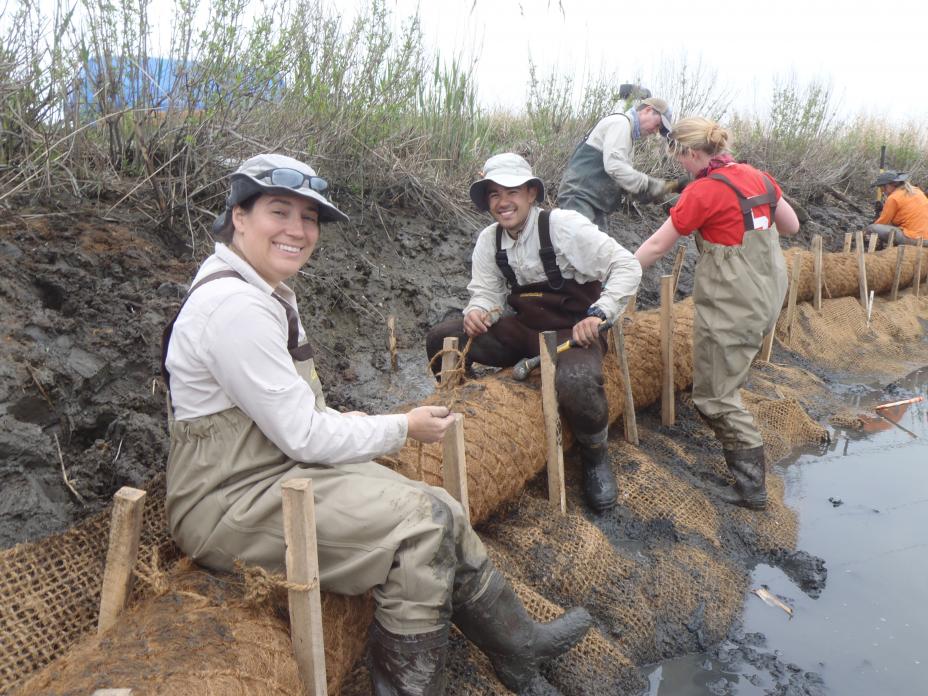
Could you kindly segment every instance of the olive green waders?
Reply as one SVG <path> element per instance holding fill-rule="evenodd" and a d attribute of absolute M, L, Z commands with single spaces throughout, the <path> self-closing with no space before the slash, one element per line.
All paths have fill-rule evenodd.
<path fill-rule="evenodd" d="M 765 334 L 775 326 L 787 289 L 787 276 L 777 230 L 774 226 L 765 230 L 746 230 L 741 246 L 727 246 L 706 242 L 697 231 L 697 244 L 701 253 L 695 271 L 693 295 L 695 308 L 693 335 L 694 374 L 692 394 L 694 405 L 710 426 L 723 447 L 726 461 L 735 479 L 734 494 L 726 497 L 726 501 L 761 510 L 766 505 L 765 466 L 762 437 L 754 424 L 752 415 L 745 409 L 740 393 L 753 360 L 759 351 Z"/>

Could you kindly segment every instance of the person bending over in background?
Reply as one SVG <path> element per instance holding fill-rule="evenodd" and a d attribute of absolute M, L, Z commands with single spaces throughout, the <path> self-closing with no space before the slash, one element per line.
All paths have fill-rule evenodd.
<path fill-rule="evenodd" d="M 557 207 L 579 212 L 607 232 L 607 216 L 619 208 L 623 191 L 644 202 L 657 201 L 680 188 L 680 181 L 669 181 L 649 176 L 635 169 L 632 163 L 634 141 L 659 133 L 666 135 L 671 127 L 672 112 L 666 101 L 655 96 L 643 100 L 635 107 L 623 112 L 617 104 L 612 113 L 601 119 L 576 147 L 562 178 L 558 192 Z"/>
<path fill-rule="evenodd" d="M 868 232 L 877 234 L 882 245 L 886 245 L 891 235 L 895 244 L 916 244 L 920 238 L 928 240 L 928 197 L 918 188 L 908 182 L 909 174 L 889 170 L 879 174 L 876 180 L 871 185 L 882 189 L 885 198 L 878 218 L 866 228 Z"/>
<path fill-rule="evenodd" d="M 584 493 L 589 506 L 598 513 L 616 505 L 617 485 L 607 448 L 608 408 L 601 365 L 607 341 L 599 330 L 602 322 L 619 318 L 629 297 L 636 294 L 642 271 L 632 254 L 574 210 L 542 211 L 538 204 L 544 200 L 544 187 L 524 158 L 509 152 L 491 157 L 485 164 L 483 178 L 470 186 L 470 197 L 479 211 L 489 211 L 496 222 L 480 232 L 472 257 L 472 279 L 467 288 L 471 296 L 462 318 L 447 320 L 429 331 L 425 342 L 430 360 L 442 349 L 444 337 L 455 336 L 463 343 L 470 337 L 474 339 L 467 357 L 468 361 L 499 367 L 511 367 L 521 359 L 539 355 L 539 331 L 557 330 L 559 343 L 572 338 L 580 347 L 561 353 L 557 362 L 556 387 L 560 404 L 578 442 L 584 467 Z"/>
<path fill-rule="evenodd" d="M 220 240 L 200 268 L 178 314 L 164 332 L 163 364 L 170 391 L 169 426 L 171 441 L 167 472 L 167 513 L 171 534 L 182 550 L 202 564 L 220 571 L 231 570 L 236 559 L 279 571 L 285 564 L 281 484 L 296 477 L 313 480 L 321 589 L 351 596 L 372 590 L 377 609 L 369 637 L 375 695 L 442 695 L 445 658 L 451 621 L 489 656 L 501 680 L 513 690 L 545 683 L 538 673 L 539 659 L 563 653 L 583 637 L 592 620 L 582 608 L 544 625 L 531 621 L 507 581 L 488 559 L 483 544 L 465 519 L 462 506 L 445 491 L 405 477 L 370 460 L 401 448 L 408 437 L 427 443 L 440 440 L 453 419 L 445 407 L 423 406 L 398 415 L 343 414 L 327 407 L 292 289 L 284 283 L 308 261 L 318 240 L 321 222 L 348 220 L 324 195 L 328 186 L 308 165 L 280 154 L 265 154 L 248 159 L 232 176 L 226 209 L 213 226 Z"/>
<path fill-rule="evenodd" d="M 765 463 L 763 441 L 739 394 L 765 334 L 774 327 L 786 293 L 787 275 L 778 235 L 792 235 L 800 228 L 797 216 L 770 175 L 734 161 L 729 152 L 729 133 L 710 119 L 695 117 L 680 120 L 669 135 L 668 151 L 695 180 L 682 193 L 662 225 L 634 254 L 646 269 L 674 246 L 681 236 L 695 233 L 700 256 L 694 274 L 693 383 L 692 396 L 695 407 L 708 423 L 723 446 L 725 460 L 735 480 L 733 490 L 722 491 L 725 501 L 754 509 L 766 508 Z"/>

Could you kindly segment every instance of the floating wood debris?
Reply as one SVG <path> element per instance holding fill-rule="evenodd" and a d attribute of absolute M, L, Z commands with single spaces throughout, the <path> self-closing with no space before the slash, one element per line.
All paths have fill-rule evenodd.
<path fill-rule="evenodd" d="M 752 592 L 768 605 L 773 607 L 780 608 L 789 615 L 790 619 L 792 618 L 794 612 L 793 608 L 787 605 L 772 593 L 765 587 L 753 589 Z"/>

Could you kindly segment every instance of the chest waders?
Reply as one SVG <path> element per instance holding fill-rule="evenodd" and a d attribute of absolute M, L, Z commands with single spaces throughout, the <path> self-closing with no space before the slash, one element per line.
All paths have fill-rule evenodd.
<path fill-rule="evenodd" d="M 787 291 L 787 274 L 776 228 L 773 222 L 776 205 L 776 192 L 767 177 L 762 175 L 767 192 L 748 198 L 722 174 L 714 173 L 708 176 L 730 187 L 737 196 L 744 220 L 744 237 L 741 245 L 729 246 L 707 242 L 697 231 L 696 240 L 700 255 L 695 271 L 693 295 L 695 310 L 693 337 L 694 374 L 692 395 L 694 404 L 722 444 L 727 464 L 735 479 L 734 489 L 724 496 L 726 501 L 761 510 L 766 506 L 765 463 L 762 437 L 754 425 L 753 417 L 744 407 L 740 393 L 753 360 L 760 349 L 764 335 L 774 327 Z M 768 229 L 755 229 L 753 209 L 761 205 L 770 205 L 770 225 Z"/>
<path fill-rule="evenodd" d="M 562 178 L 558 191 L 557 204 L 559 208 L 573 210 L 581 213 L 606 233 L 608 225 L 607 216 L 620 208 L 623 191 L 605 170 L 603 161 L 604 153 L 590 145 L 587 140 L 595 129 L 595 125 L 579 143 L 573 152 Z M 604 117 L 619 115 L 630 120 L 627 114 L 621 112 Z"/>
<path fill-rule="evenodd" d="M 235 559 L 282 572 L 285 554 L 280 484 L 295 477 L 313 479 L 321 589 L 328 592 L 355 596 L 370 591 L 377 605 L 369 639 L 375 695 L 438 696 L 444 692 L 444 667 L 452 616 L 482 624 L 473 630 L 478 638 L 503 629 L 513 632 L 512 612 L 524 617 L 514 622 L 535 637 L 529 643 L 516 646 L 499 637 L 501 665 L 512 663 L 536 676 L 538 660 L 565 651 L 582 638 L 592 621 L 583 610 L 573 611 L 548 624 L 536 624 L 528 618 L 505 579 L 487 558 L 484 546 L 463 515 L 462 506 L 444 490 L 411 480 L 372 461 L 331 466 L 294 461 L 273 444 L 241 409 L 234 407 L 218 413 L 183 421 L 173 419 L 168 398 L 171 443 L 167 473 L 167 512 L 170 531 L 179 547 L 198 562 L 219 571 L 232 571 Z M 298 373 L 312 387 L 317 412 L 327 411 L 309 344 L 298 344 L 299 331 L 295 309 L 278 296 L 288 315 L 288 347 Z M 164 365 L 176 315 L 165 330 L 162 343 L 162 367 L 168 387 L 170 378 Z M 199 287 L 218 278 L 243 278 L 233 271 L 224 271 L 206 277 L 192 288 L 183 302 Z M 549 647 L 548 635 L 567 639 L 550 655 L 536 656 L 536 651 Z M 514 602 L 505 621 L 499 616 L 509 594 Z"/>
<path fill-rule="evenodd" d="M 550 213 L 542 210 L 538 217 L 539 254 L 546 277 L 545 281 L 520 285 L 502 246 L 504 230 L 497 224 L 495 261 L 510 290 L 506 303 L 517 313 L 501 317 L 483 334 L 474 339 L 468 354 L 468 360 L 497 367 L 510 367 L 523 358 L 539 355 L 539 331 L 556 330 L 558 343 L 570 339 L 573 326 L 586 317 L 588 308 L 599 299 L 603 285 L 597 281 L 582 284 L 562 277 L 550 236 Z M 574 348 L 559 354 L 555 379 L 560 406 L 577 440 L 584 465 L 584 491 L 587 502 L 594 511 L 600 512 L 614 506 L 618 496 L 617 484 L 606 446 L 608 435 L 608 406 L 602 373 L 602 361 L 606 346 L 605 338 L 601 338 L 589 348 Z M 457 336 L 462 346 L 467 339 L 461 319 L 445 321 L 431 330 L 427 337 L 427 349 L 430 359 L 439 351 L 446 336 Z"/>

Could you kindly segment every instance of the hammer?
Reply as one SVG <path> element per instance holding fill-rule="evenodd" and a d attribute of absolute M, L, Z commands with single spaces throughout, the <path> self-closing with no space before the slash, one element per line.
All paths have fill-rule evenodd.
<path fill-rule="evenodd" d="M 541 359 L 541 355 L 530 358 L 524 358 L 515 364 L 512 369 L 512 376 L 515 380 L 520 381 L 526 380 L 532 371 L 539 366 Z M 580 345 L 576 343 L 571 339 L 557 346 L 556 351 L 557 355 L 573 347 Z M 603 321 L 597 330 L 601 333 L 607 330 L 613 325 L 613 321 Z"/>

